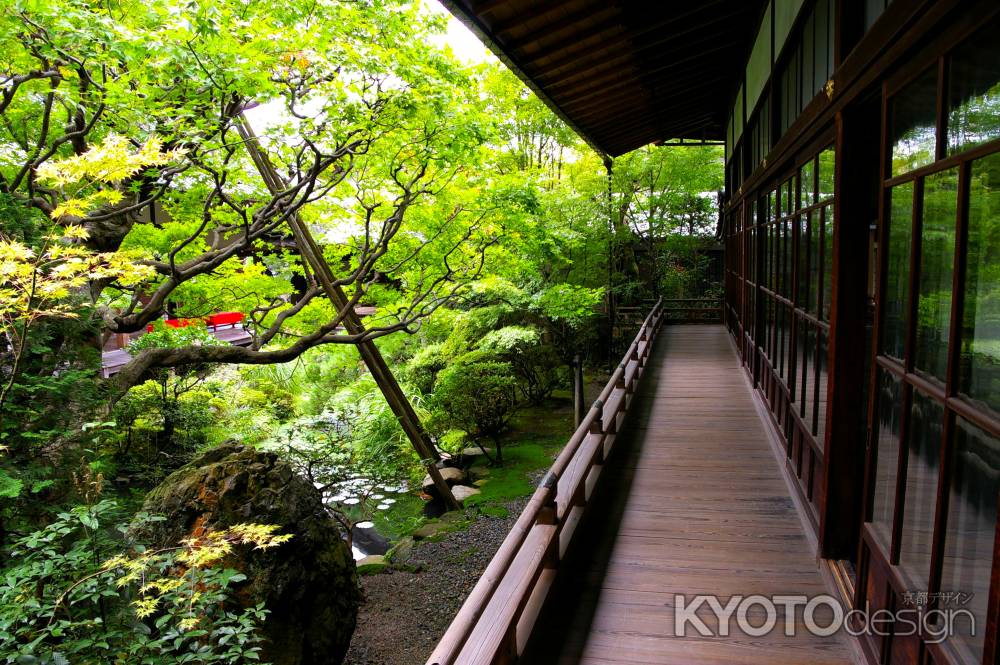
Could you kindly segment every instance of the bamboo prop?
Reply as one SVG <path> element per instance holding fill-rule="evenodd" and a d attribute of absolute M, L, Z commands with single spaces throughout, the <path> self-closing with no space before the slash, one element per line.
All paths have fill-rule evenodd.
<path fill-rule="evenodd" d="M 449 510 L 455 510 L 461 507 L 435 464 L 439 457 L 426 430 L 378 349 L 373 340 L 361 338 L 355 344 L 362 358 L 414 448 L 424 463 L 424 467 Z M 339 286 L 312 235 L 296 212 L 288 217 L 288 223 L 302 257 L 311 268 L 350 335 L 364 335 L 364 327 L 343 289 Z M 277 195 L 288 187 L 269 160 L 246 117 L 241 113 L 238 118 L 237 128 L 258 171 L 272 195 Z"/>

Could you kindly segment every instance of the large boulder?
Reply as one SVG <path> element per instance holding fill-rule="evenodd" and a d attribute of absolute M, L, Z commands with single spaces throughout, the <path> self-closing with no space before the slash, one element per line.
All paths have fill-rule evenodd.
<path fill-rule="evenodd" d="M 223 529 L 239 523 L 279 524 L 279 533 L 294 535 L 290 541 L 267 551 L 252 550 L 226 562 L 248 576 L 236 595 L 245 606 L 263 602 L 269 611 L 263 630 L 267 639 L 262 657 L 275 665 L 339 665 L 345 654 L 355 627 L 360 595 L 354 559 L 335 519 L 324 509 L 320 492 L 274 454 L 234 444 L 225 444 L 210 451 L 170 475 L 146 497 L 143 511 L 166 516 L 167 520 L 138 526 L 136 535 L 152 545 L 167 546 L 208 529 Z"/>

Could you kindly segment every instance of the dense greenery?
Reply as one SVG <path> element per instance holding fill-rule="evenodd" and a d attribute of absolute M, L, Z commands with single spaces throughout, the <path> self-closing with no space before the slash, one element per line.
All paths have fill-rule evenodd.
<path fill-rule="evenodd" d="M 286 222 L 296 214 L 308 224 L 351 305 L 373 308 L 363 321 L 440 450 L 452 454 L 478 442 L 503 459 L 503 433 L 523 410 L 547 403 L 568 389 L 575 356 L 599 367 L 608 351 L 607 303 L 638 304 L 660 293 L 679 296 L 704 288 L 702 247 L 713 232 L 721 156 L 714 148 L 646 148 L 616 160 L 611 181 L 598 157 L 499 63 L 465 65 L 433 40 L 445 27 L 441 15 L 404 0 L 306 2 L 131 0 L 109 4 L 82 0 L 13 0 L 0 15 L 0 562 L 0 662 L 240 662 L 256 659 L 264 607 L 230 612 L 221 602 L 241 580 L 217 554 L 245 542 L 278 544 L 281 538 L 256 524 L 150 553 L 114 527 L 132 521 L 145 493 L 198 452 L 231 439 L 276 451 L 324 490 L 363 478 L 369 484 L 354 503 L 331 501 L 346 526 L 384 511 L 371 488 L 387 485 L 417 487 L 424 470 L 336 313 L 297 252 Z M 219 342 L 198 320 L 219 311 L 241 311 L 251 338 L 248 347 Z M 252 124 L 284 181 L 278 194 L 267 187 L 245 147 L 244 117 Z M 101 376 L 101 349 L 117 336 L 133 334 L 129 362 L 111 378 Z M 508 465 L 538 463 L 542 448 L 508 450 Z M 484 496 L 509 497 L 525 480 L 485 490 Z M 195 320 L 176 329 L 158 322 L 168 316 Z M 411 490 L 396 505 L 420 506 Z M 140 585 L 134 575 L 137 566 L 150 573 Z"/>

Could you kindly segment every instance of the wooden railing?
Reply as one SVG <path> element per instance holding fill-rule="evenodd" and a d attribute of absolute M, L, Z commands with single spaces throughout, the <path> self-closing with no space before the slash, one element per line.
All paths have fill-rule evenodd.
<path fill-rule="evenodd" d="M 606 386 L 541 481 L 519 517 L 428 660 L 428 665 L 493 665 L 511 663 L 521 655 L 562 560 L 592 496 L 598 479 L 638 385 L 657 332 L 662 322 L 662 301 L 657 301 Z"/>
<path fill-rule="evenodd" d="M 692 298 L 690 299 L 668 299 L 662 301 L 664 322 L 673 324 L 680 323 L 722 323 L 724 319 L 724 306 L 721 299 L 711 298 Z"/>

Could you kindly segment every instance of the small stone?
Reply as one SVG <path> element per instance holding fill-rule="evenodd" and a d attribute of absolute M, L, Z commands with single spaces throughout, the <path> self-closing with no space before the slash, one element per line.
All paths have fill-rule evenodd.
<path fill-rule="evenodd" d="M 451 489 L 455 498 L 455 499 L 461 503 L 473 496 L 480 494 L 480 490 L 472 487 L 464 486 L 456 486 Z"/>
<path fill-rule="evenodd" d="M 494 449 L 487 447 L 484 452 L 479 446 L 473 446 L 463 449 L 461 454 L 463 459 L 467 460 L 481 458 L 486 456 L 493 457 L 495 453 Z"/>
<path fill-rule="evenodd" d="M 358 575 L 369 575 L 376 574 L 383 571 L 388 566 L 385 556 L 381 555 L 368 555 L 356 562 Z"/>

